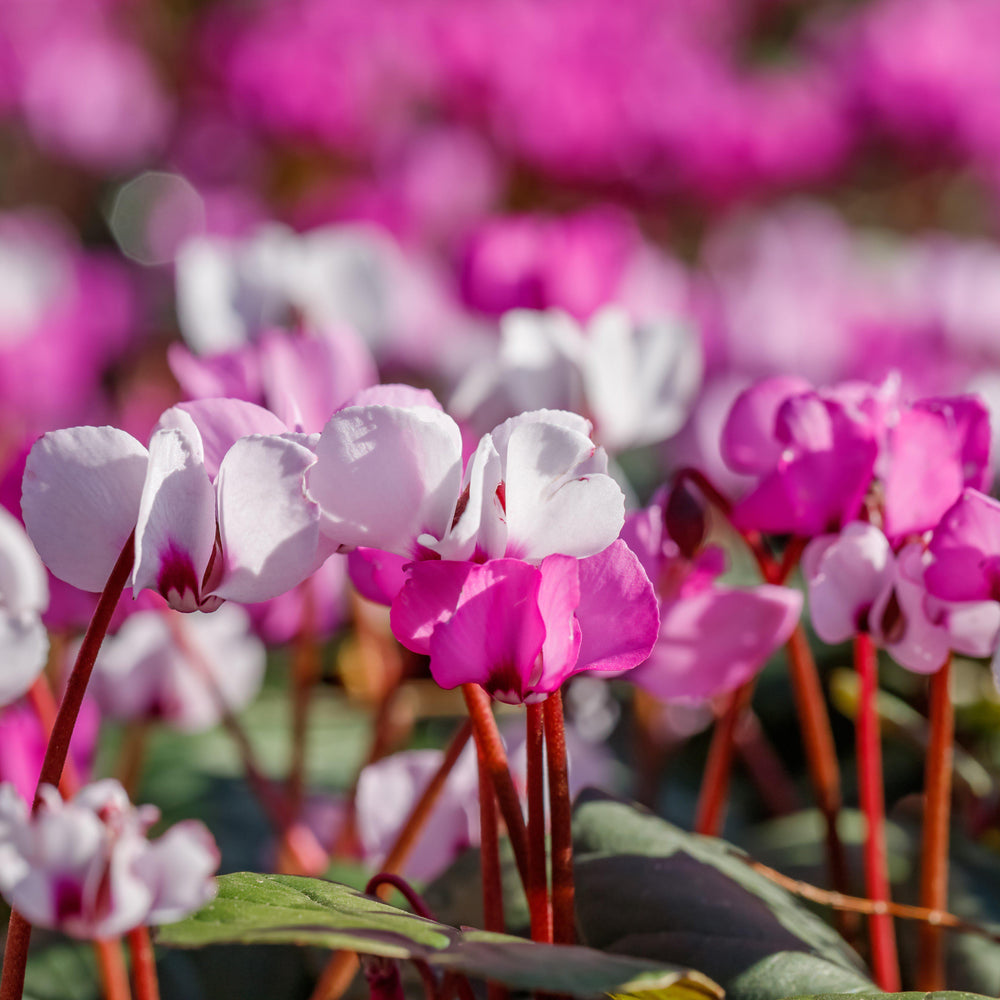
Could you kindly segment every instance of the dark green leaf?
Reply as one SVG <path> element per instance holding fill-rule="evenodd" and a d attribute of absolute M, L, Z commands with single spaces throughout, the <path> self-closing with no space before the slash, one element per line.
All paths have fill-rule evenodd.
<path fill-rule="evenodd" d="M 608 993 L 643 995 L 652 991 L 680 987 L 678 996 L 719 997 L 719 989 L 703 976 L 664 963 L 604 954 L 587 948 L 544 945 L 484 931 L 464 931 L 407 913 L 343 885 L 303 877 L 239 873 L 221 877 L 219 894 L 213 902 L 185 921 L 161 928 L 157 934 L 158 943 L 180 947 L 199 947 L 212 944 L 296 943 L 334 949 L 342 948 L 395 959 L 420 958 L 437 967 L 505 983 L 511 987 L 588 997 Z"/>
<path fill-rule="evenodd" d="M 784 890 L 749 867 L 742 852 L 721 841 L 689 834 L 638 808 L 592 793 L 583 793 L 574 814 L 577 919 L 585 942 L 596 948 L 696 967 L 721 984 L 731 1000 L 775 1000 L 808 991 L 851 992 L 876 989 L 856 955 L 835 931 Z"/>

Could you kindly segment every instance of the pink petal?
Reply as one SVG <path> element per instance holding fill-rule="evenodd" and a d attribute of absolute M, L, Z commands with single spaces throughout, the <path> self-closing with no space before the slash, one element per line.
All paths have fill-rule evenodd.
<path fill-rule="evenodd" d="M 399 556 L 376 549 L 358 548 L 347 554 L 348 570 L 351 582 L 361 596 L 371 601 L 388 606 L 392 604 L 406 582 L 406 574 L 403 569 L 410 561 L 408 557 Z"/>
<path fill-rule="evenodd" d="M 834 644 L 842 642 L 867 629 L 869 612 L 877 599 L 892 586 L 894 562 L 888 540 L 879 529 L 867 523 L 852 522 L 838 535 L 823 536 L 812 540 L 803 552 L 802 569 L 808 588 L 811 620 L 818 636 L 826 643 Z"/>
<path fill-rule="evenodd" d="M 539 659 L 545 638 L 545 625 L 539 605 L 541 574 L 538 568 L 518 560 L 502 559 L 480 564 L 469 564 L 457 607 L 450 616 L 435 627 L 430 640 L 431 673 L 437 683 L 446 690 L 470 682 L 481 684 L 492 697 L 508 703 L 519 703 L 536 690 L 540 669 Z"/>
<path fill-rule="evenodd" d="M 398 641 L 408 649 L 421 654 L 429 654 L 431 637 L 437 625 L 449 618 L 457 606 L 466 580 L 474 564 L 466 562 L 435 560 L 413 563 L 409 568 L 406 582 L 393 602 L 390 617 L 391 628 Z"/>
<path fill-rule="evenodd" d="M 659 638 L 648 661 L 629 673 L 629 679 L 658 698 L 703 700 L 734 690 L 754 675 L 778 647 L 787 640 L 794 628 L 801 610 L 801 594 L 787 588 L 763 585 L 741 590 L 716 587 L 662 606 Z"/>
<path fill-rule="evenodd" d="M 538 607 L 545 626 L 545 638 L 542 648 L 542 673 L 531 685 L 532 692 L 550 693 L 559 689 L 563 682 L 574 672 L 582 638 L 581 626 L 575 614 L 580 601 L 580 561 L 569 556 L 551 555 L 540 564 L 541 580 L 538 596 Z"/>
<path fill-rule="evenodd" d="M 129 434 L 111 427 L 81 427 L 47 433 L 35 443 L 27 460 L 23 483 L 22 510 L 28 533 L 43 561 L 55 576 L 82 590 L 101 592 L 130 533 L 136 526 L 148 461 L 148 451 Z"/>
<path fill-rule="evenodd" d="M 165 411 L 161 417 L 156 429 L 179 428 L 191 439 L 193 425 L 202 443 L 205 467 L 212 480 L 216 478 L 224 456 L 239 438 L 255 434 L 276 435 L 284 433 L 289 429 L 275 414 L 262 407 L 240 399 L 202 399 L 180 404 Z"/>
<path fill-rule="evenodd" d="M 136 591 L 148 588 L 158 591 L 177 610 L 193 611 L 201 605 L 203 584 L 216 544 L 215 492 L 201 458 L 200 442 L 177 429 L 157 430 L 151 438 L 149 468 L 142 496 L 136 533 L 136 558 L 132 589 Z"/>
<path fill-rule="evenodd" d="M 576 613 L 582 629 L 583 637 L 575 672 L 586 669 L 619 673 L 631 669 L 644 661 L 650 654 L 658 635 L 660 618 L 653 586 L 639 560 L 622 540 L 617 540 L 601 553 L 579 561 L 580 601 Z"/>
<path fill-rule="evenodd" d="M 417 536 L 426 533 L 441 539 L 451 525 L 462 477 L 460 429 L 448 415 L 428 407 L 405 409 L 384 406 L 348 407 L 337 413 L 326 426 L 316 447 L 317 463 L 306 474 L 307 494 L 321 506 L 323 531 L 342 548 L 364 545 L 408 555 L 415 554 Z"/>
<path fill-rule="evenodd" d="M 224 558 L 224 572 L 214 591 L 218 597 L 249 603 L 270 599 L 294 587 L 317 569 L 333 551 L 319 533 L 319 509 L 304 493 L 303 475 L 316 459 L 312 451 L 291 439 L 256 436 L 239 439 L 229 450 L 222 462 L 217 483 L 219 528 Z"/>
<path fill-rule="evenodd" d="M 925 570 L 925 580 L 928 591 L 935 596 L 950 601 L 996 599 L 1000 594 L 1000 502 L 973 489 L 966 489 L 952 507 L 945 513 L 933 534 L 928 547 L 934 561 Z"/>
<path fill-rule="evenodd" d="M 811 385 L 803 379 L 793 376 L 777 376 L 757 382 L 741 393 L 733 404 L 722 430 L 721 449 L 724 461 L 734 471 L 750 474 L 763 473 L 774 467 L 780 457 L 783 445 L 777 439 L 775 430 L 778 411 L 788 398 L 811 390 Z"/>

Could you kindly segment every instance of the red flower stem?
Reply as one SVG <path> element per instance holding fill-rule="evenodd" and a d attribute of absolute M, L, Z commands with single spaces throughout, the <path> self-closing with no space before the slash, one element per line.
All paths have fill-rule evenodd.
<path fill-rule="evenodd" d="M 159 1000 L 160 996 L 155 957 L 148 927 L 139 926 L 129 932 L 126 937 L 132 960 L 132 973 L 136 1000 Z"/>
<path fill-rule="evenodd" d="M 32 685 L 27 694 L 28 699 L 38 719 L 47 740 L 51 737 L 57 714 L 57 704 L 46 673 L 41 673 Z M 70 798 L 80 788 L 80 780 L 72 758 L 68 757 L 58 786 L 63 798 Z"/>
<path fill-rule="evenodd" d="M 732 508 L 732 503 L 708 478 L 702 471 L 694 467 L 684 467 L 676 472 L 675 477 L 676 482 L 686 481 L 691 483 L 702 493 L 705 498 L 719 510 L 727 520 L 731 520 Z"/>
<path fill-rule="evenodd" d="M 472 733 L 472 720 L 466 720 L 452 738 L 441 764 L 415 804 L 382 865 L 383 874 L 399 872 L 409 857 L 435 806 L 447 779 Z M 341 950 L 334 954 L 323 971 L 312 994 L 312 1000 L 339 1000 L 349 986 L 358 968 L 358 958 L 355 952 Z M 384 899 L 389 893 L 389 886 L 379 886 L 375 894 Z"/>
<path fill-rule="evenodd" d="M 131 1000 L 131 995 L 128 974 L 120 939 L 95 939 L 94 947 L 97 958 L 99 972 L 103 987 L 105 1000 Z"/>
<path fill-rule="evenodd" d="M 864 853 L 866 895 L 876 903 L 890 901 L 885 833 L 884 796 L 879 723 L 876 707 L 877 683 L 877 658 L 871 638 L 866 634 L 858 634 L 854 641 L 854 656 L 860 684 L 860 699 L 856 727 L 860 798 L 867 825 Z M 892 917 L 885 912 L 869 916 L 872 965 L 875 979 L 880 988 L 888 992 L 899 992 L 900 978 Z"/>
<path fill-rule="evenodd" d="M 925 790 L 921 870 L 920 905 L 932 910 L 946 910 L 948 902 L 948 864 L 954 725 L 954 712 L 949 691 L 951 660 L 950 654 L 942 667 L 929 678 L 929 718 L 930 730 L 925 773 Z M 928 923 L 920 927 L 916 989 L 929 992 L 945 989 L 946 969 L 944 939 L 941 928 Z"/>
<path fill-rule="evenodd" d="M 478 787 L 479 793 L 481 837 L 481 863 L 484 927 L 487 931 L 504 932 L 505 926 L 501 868 L 500 864 L 497 801 L 490 765 L 483 743 L 479 741 L 477 732 Z M 501 983 L 487 981 L 487 1000 L 506 1000 L 508 992 Z"/>
<path fill-rule="evenodd" d="M 367 884 L 365 890 L 366 895 L 375 895 L 382 886 L 394 888 L 405 898 L 415 913 L 422 917 L 431 920 L 435 919 L 423 899 L 406 880 L 397 874 L 389 872 L 380 872 L 371 878 Z"/>
<path fill-rule="evenodd" d="M 576 939 L 575 926 L 575 898 L 571 820 L 572 816 L 561 691 L 556 690 L 544 702 L 545 741 L 548 769 L 551 827 L 553 939 L 556 944 L 574 944 Z"/>
<path fill-rule="evenodd" d="M 552 909 L 548 889 L 546 854 L 546 839 L 543 707 L 541 703 L 526 704 L 526 749 L 528 816 L 528 884 L 526 891 L 531 922 L 532 941 L 550 943 L 553 939 Z"/>
<path fill-rule="evenodd" d="M 730 777 L 736 744 L 736 732 L 743 714 L 750 705 L 757 678 L 753 678 L 730 694 L 728 701 L 714 728 L 696 810 L 695 832 L 710 836 L 719 836 L 723 825 Z"/>
<path fill-rule="evenodd" d="M 520 801 L 510 774 L 506 753 L 494 718 L 489 696 L 479 684 L 468 683 L 461 686 L 471 719 L 478 752 L 481 753 L 492 782 L 498 805 L 505 822 L 522 883 L 526 888 L 528 884 L 528 838 Z"/>
<path fill-rule="evenodd" d="M 115 608 L 131 572 L 134 560 L 134 536 L 130 534 L 110 574 L 85 635 L 64 691 L 61 703 L 52 726 L 36 789 L 33 809 L 40 804 L 38 789 L 44 784 L 59 786 L 69 749 L 70 742 L 83 699 L 101 644 L 109 626 Z M 31 925 L 15 910 L 11 909 L 0 984 L 0 1000 L 22 1000 Z"/>
<path fill-rule="evenodd" d="M 806 759 L 811 781 L 826 828 L 827 859 L 831 884 L 836 891 L 846 893 L 849 886 L 848 869 L 845 852 L 838 830 L 838 819 L 842 803 L 840 774 L 829 716 L 820 679 L 804 629 L 799 623 L 793 632 L 786 646 L 791 684 L 802 735 Z"/>
<path fill-rule="evenodd" d="M 735 733 L 736 748 L 749 775 L 769 812 L 776 817 L 788 815 L 801 810 L 802 806 L 798 790 L 787 771 L 782 760 L 768 738 L 756 713 L 749 706 L 742 714 Z"/>

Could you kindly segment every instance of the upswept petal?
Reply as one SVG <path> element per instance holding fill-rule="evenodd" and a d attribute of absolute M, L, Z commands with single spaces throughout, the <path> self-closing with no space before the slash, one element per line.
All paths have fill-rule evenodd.
<path fill-rule="evenodd" d="M 289 590 L 314 572 L 333 551 L 319 533 L 319 508 L 304 495 L 303 474 L 316 460 L 312 451 L 295 441 L 278 436 L 253 436 L 240 439 L 230 448 L 222 462 L 217 483 L 219 528 L 224 558 L 222 576 L 214 590 L 218 597 L 248 603 L 267 600 Z"/>
<path fill-rule="evenodd" d="M 545 625 L 539 605 L 540 569 L 519 560 L 500 559 L 481 564 L 468 564 L 457 606 L 449 617 L 435 627 L 430 640 L 430 671 L 436 682 L 446 690 L 472 681 L 481 684 L 490 695 L 500 701 L 516 704 L 524 701 L 535 692 L 541 668 L 540 657 L 545 637 Z"/>
<path fill-rule="evenodd" d="M 532 692 L 549 693 L 558 690 L 564 680 L 574 673 L 582 638 L 581 626 L 576 616 L 581 594 L 580 571 L 581 561 L 569 556 L 552 555 L 543 560 L 539 567 L 541 582 L 538 594 L 538 605 L 545 627 L 545 637 L 542 649 L 541 673 L 531 686 Z"/>
<path fill-rule="evenodd" d="M 414 563 L 409 567 L 407 581 L 393 602 L 390 615 L 390 622 L 393 633 L 400 643 L 414 652 L 427 655 L 430 651 L 431 637 L 437 625 L 448 619 L 458 604 L 466 579 L 474 564 L 462 561 L 433 560 Z"/>
<path fill-rule="evenodd" d="M 142 879 L 151 891 L 150 910 L 145 922 L 155 925 L 174 922 L 202 907 L 216 895 L 217 887 L 212 875 L 217 871 L 221 858 L 218 848 L 210 832 L 200 821 L 186 820 L 172 826 L 143 852 L 140 868 Z"/>
<path fill-rule="evenodd" d="M 190 440 L 199 440 L 202 448 L 204 465 L 211 479 L 215 481 L 224 456 L 238 439 L 252 435 L 278 435 L 286 432 L 289 428 L 271 411 L 241 399 L 204 399 L 178 404 L 164 412 L 154 430 L 174 428 L 181 429 Z"/>
<path fill-rule="evenodd" d="M 316 447 L 317 462 L 306 473 L 307 495 L 318 504 L 322 513 L 321 530 L 339 546 L 346 548 L 362 545 L 409 555 L 415 554 L 417 536 L 426 533 L 440 540 L 450 527 L 461 487 L 462 473 L 462 443 L 458 425 L 444 413 L 426 406 L 407 409 L 383 406 L 347 407 L 334 415 L 325 428 Z"/>
<path fill-rule="evenodd" d="M 39 617 L 32 611 L 9 612 L 0 605 L 0 706 L 7 705 L 26 693 L 40 673 L 46 662 L 49 648 L 48 634 Z"/>
<path fill-rule="evenodd" d="M 111 427 L 79 427 L 46 433 L 35 443 L 28 457 L 23 481 L 22 512 L 27 530 L 43 562 L 55 576 L 81 590 L 101 592 L 124 545 L 137 523 L 149 457 L 146 449 L 128 433 Z"/>
<path fill-rule="evenodd" d="M 204 465 L 198 440 L 190 437 L 179 428 L 157 430 L 151 439 L 149 467 L 140 505 L 136 534 L 136 557 L 132 590 L 152 589 L 157 591 L 177 610 L 192 611 L 206 606 L 202 590 L 215 547 L 217 533 L 215 491 Z"/>
<path fill-rule="evenodd" d="M 828 535 L 813 539 L 803 552 L 802 569 L 808 588 L 811 619 L 817 635 L 826 643 L 834 644 L 846 641 L 867 627 L 869 613 L 877 598 L 892 586 L 894 561 L 887 537 L 875 526 L 860 522 L 851 522 L 837 535 Z"/>
<path fill-rule="evenodd" d="M 360 547 L 347 554 L 347 564 L 350 581 L 361 596 L 370 601 L 388 606 L 392 604 L 406 582 L 404 568 L 409 562 L 409 558 L 377 549 Z"/>
<path fill-rule="evenodd" d="M 745 589 L 712 587 L 692 596 L 662 606 L 659 638 L 648 661 L 627 674 L 631 681 L 662 700 L 702 700 L 734 690 L 757 673 L 769 657 L 792 633 L 801 611 L 801 594 L 788 588 L 762 585 Z"/>
<path fill-rule="evenodd" d="M 504 474 L 507 539 L 504 555 L 535 561 L 556 553 L 584 558 L 602 551 L 618 537 L 624 522 L 624 495 L 615 481 L 605 473 L 607 456 L 586 435 L 561 423 L 525 421 L 511 427 L 505 450 L 497 443 Z"/>
<path fill-rule="evenodd" d="M 362 388 L 351 397 L 348 406 L 389 406 L 401 408 L 429 407 L 443 412 L 443 407 L 431 391 L 406 384 L 379 384 Z"/>
<path fill-rule="evenodd" d="M 761 474 L 774 467 L 781 455 L 782 443 L 776 439 L 775 430 L 778 411 L 789 397 L 811 391 L 812 387 L 807 381 L 795 376 L 775 376 L 755 383 L 738 396 L 731 409 L 722 430 L 721 450 L 724 461 L 734 471 L 749 474 Z"/>
<path fill-rule="evenodd" d="M 0 507 L 0 607 L 15 613 L 25 611 L 41 612 L 45 610 L 49 601 L 48 581 L 43 564 L 18 520 L 4 508 Z"/>
<path fill-rule="evenodd" d="M 928 547 L 934 561 L 925 570 L 925 582 L 930 593 L 945 600 L 958 601 L 993 599 L 1000 597 L 1000 502 L 974 489 L 966 489 L 952 507 L 945 513 L 933 534 Z"/>
<path fill-rule="evenodd" d="M 576 613 L 582 629 L 583 638 L 574 672 L 585 670 L 611 671 L 617 674 L 635 667 L 648 657 L 657 639 L 660 619 L 657 600 L 652 584 L 639 559 L 623 540 L 618 539 L 602 552 L 579 561 L 580 598 Z"/>

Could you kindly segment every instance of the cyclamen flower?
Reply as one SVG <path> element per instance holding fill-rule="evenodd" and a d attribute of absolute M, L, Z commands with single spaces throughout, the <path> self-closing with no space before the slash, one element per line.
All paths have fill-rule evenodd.
<path fill-rule="evenodd" d="M 134 593 L 148 587 L 160 593 L 176 611 L 214 610 L 226 599 L 249 602 L 267 600 L 293 587 L 317 568 L 329 551 L 320 545 L 318 508 L 303 497 L 302 473 L 314 460 L 310 438 L 289 434 L 279 419 L 264 409 L 236 400 L 207 400 L 173 407 L 162 416 L 147 449 L 124 431 L 108 427 L 83 427 L 46 433 L 33 447 L 25 469 L 22 508 L 29 534 L 53 575 L 83 590 L 100 591 L 130 533 L 135 530 L 135 559 L 131 582 Z"/>
<path fill-rule="evenodd" d="M 589 438 L 590 423 L 574 414 L 542 410 L 510 419 L 482 438 L 463 475 L 461 433 L 452 419 L 434 407 L 366 406 L 345 408 L 332 418 L 317 444 L 317 462 L 306 474 L 307 493 L 322 509 L 323 531 L 344 549 L 360 545 L 409 558 L 401 591 L 385 595 L 393 604 L 391 620 L 396 637 L 410 649 L 430 655 L 432 676 L 446 688 L 473 681 L 507 701 L 535 700 L 557 689 L 568 676 L 581 669 L 626 670 L 645 658 L 657 627 L 656 607 L 649 582 L 633 554 L 616 540 L 623 520 L 622 491 L 606 473 L 606 456 Z M 368 580 L 375 590 L 380 573 Z"/>
<path fill-rule="evenodd" d="M 33 814 L 11 785 L 0 785 L 0 893 L 34 925 L 58 929 L 76 938 L 116 937 L 140 925 L 174 922 L 210 901 L 216 892 L 213 876 L 220 862 L 219 852 L 208 830 L 197 820 L 178 823 L 153 842 L 145 836 L 160 814 L 153 806 L 133 807 L 119 782 L 107 779 L 85 787 L 70 800 L 64 802 L 53 786 L 42 786 L 40 806 Z"/>
<path fill-rule="evenodd" d="M 140 611 L 130 615 L 116 635 L 106 638 L 95 665 L 92 685 L 95 698 L 107 716 L 124 720 L 159 721 L 188 732 L 203 730 L 217 724 L 225 711 L 238 712 L 258 694 L 263 679 L 266 657 L 265 647 L 250 631 L 250 616 L 238 605 L 226 604 L 210 616 L 182 617 L 169 610 Z"/>
<path fill-rule="evenodd" d="M 934 545 L 933 537 L 929 550 L 921 541 L 909 543 L 896 553 L 882 530 L 868 523 L 852 522 L 837 535 L 822 536 L 811 541 L 803 553 L 802 570 L 807 583 L 813 624 L 820 638 L 829 643 L 843 642 L 865 631 L 903 667 L 919 673 L 934 673 L 944 662 L 950 649 L 973 657 L 990 656 L 1000 640 L 1000 604 L 970 595 L 942 599 L 929 592 Z"/>
<path fill-rule="evenodd" d="M 733 471 L 760 476 L 758 485 L 736 505 L 733 517 L 738 527 L 779 533 L 792 532 L 807 537 L 835 529 L 858 517 L 868 492 L 879 483 L 878 511 L 887 535 L 893 540 L 931 529 L 966 486 L 982 488 L 989 483 L 989 415 L 984 405 L 974 397 L 927 399 L 908 405 L 901 400 L 897 378 L 878 385 L 847 383 L 816 391 L 800 378 L 779 376 L 756 383 L 736 399 L 722 432 L 722 455 Z M 935 462 L 928 464 L 927 454 L 935 454 Z"/>
<path fill-rule="evenodd" d="M 39 617 L 48 605 L 48 584 L 43 566 L 20 524 L 4 509 L 0 507 L 0 707 L 17 699 L 29 689 L 45 665 L 49 647 L 47 632 Z"/>
<path fill-rule="evenodd" d="M 621 537 L 638 557 L 654 585 L 660 605 L 660 631 L 649 659 L 628 674 L 630 681 L 659 698 L 667 700 L 702 700 L 732 691 L 755 675 L 771 655 L 789 638 L 800 616 L 802 596 L 790 588 L 765 584 L 743 588 L 729 588 L 714 582 L 726 569 L 724 552 L 716 546 L 703 547 L 700 532 L 679 541 L 672 536 L 665 501 L 661 501 L 629 515 Z M 673 524 L 674 533 L 684 535 L 679 524 Z"/>

